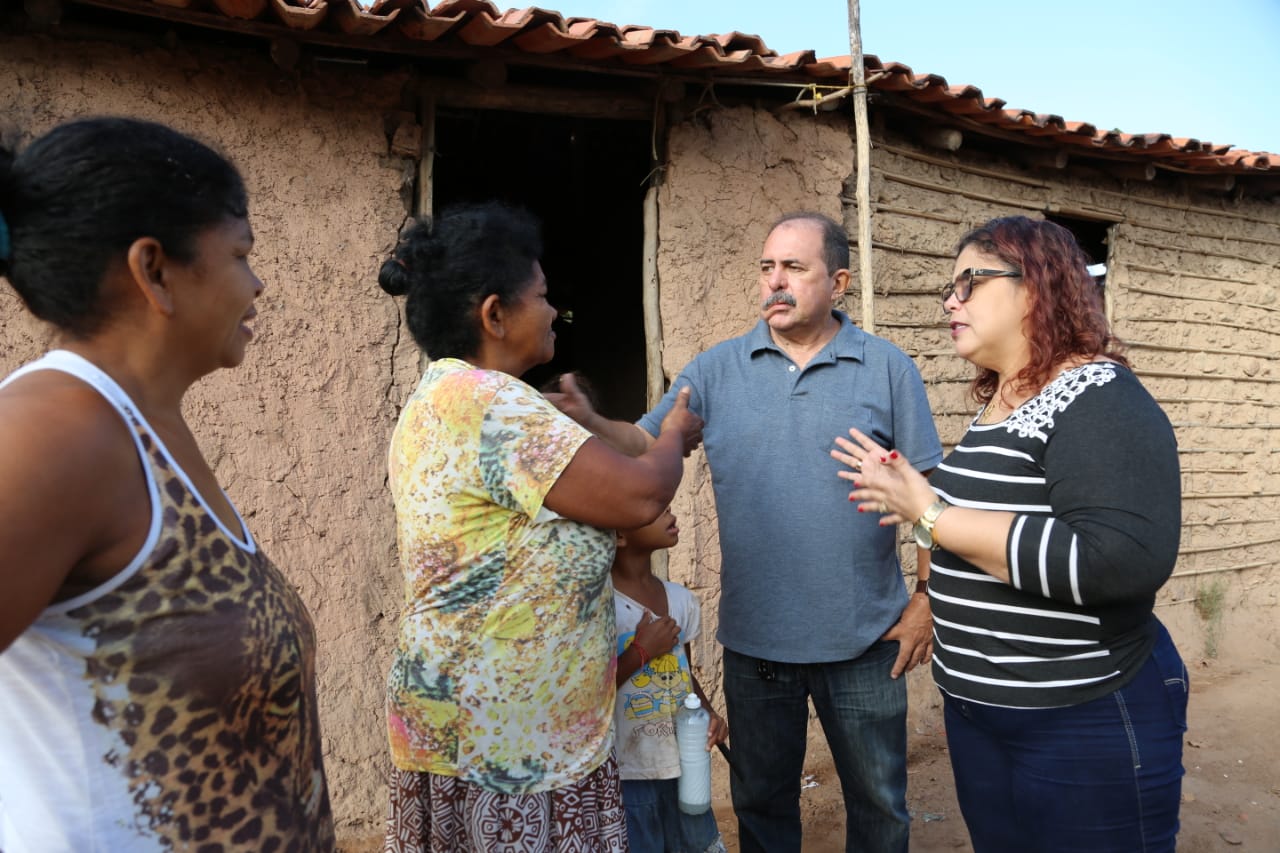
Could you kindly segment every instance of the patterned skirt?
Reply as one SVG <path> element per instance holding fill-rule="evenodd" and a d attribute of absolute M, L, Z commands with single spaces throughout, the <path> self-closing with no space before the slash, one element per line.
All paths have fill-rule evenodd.
<path fill-rule="evenodd" d="M 383 852 L 388 853 L 555 853 L 625 853 L 628 849 L 619 775 L 615 759 L 611 757 L 593 773 L 571 785 L 540 794 L 512 795 L 486 790 L 457 778 L 393 768 L 390 780 L 390 807 Z"/>

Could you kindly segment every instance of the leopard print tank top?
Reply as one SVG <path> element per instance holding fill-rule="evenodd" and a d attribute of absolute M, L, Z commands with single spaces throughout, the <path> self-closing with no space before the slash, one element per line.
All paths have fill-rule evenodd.
<path fill-rule="evenodd" d="M 285 578 L 258 547 L 237 513 L 237 530 L 229 529 L 208 507 L 121 388 L 93 364 L 69 352 L 56 351 L 13 374 L 7 382 L 33 369 L 57 369 L 81 378 L 109 400 L 129 425 L 149 487 L 152 519 L 147 541 L 128 567 L 97 589 L 51 606 L 0 657 L 0 853 L 49 853 L 53 851 L 331 851 L 334 847 L 333 823 L 323 767 L 315 692 L 314 629 L 304 604 Z"/>

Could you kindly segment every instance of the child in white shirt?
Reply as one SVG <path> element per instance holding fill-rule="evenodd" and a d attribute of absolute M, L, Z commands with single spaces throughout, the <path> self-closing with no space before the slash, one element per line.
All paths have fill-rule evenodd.
<path fill-rule="evenodd" d="M 712 708 L 689 667 L 690 643 L 700 631 L 700 610 L 697 598 L 684 586 L 657 578 L 650 571 L 650 555 L 656 550 L 676 545 L 679 532 L 674 516 L 669 509 L 651 524 L 634 530 L 618 531 L 616 556 L 612 567 L 615 601 L 618 659 L 616 720 L 616 748 L 631 853 L 722 853 L 725 849 L 711 810 L 696 816 L 678 811 L 677 789 L 680 770 L 674 723 L 676 710 L 690 690 L 701 698 L 711 717 L 706 746 L 708 750 L 728 737 L 728 725 Z"/>

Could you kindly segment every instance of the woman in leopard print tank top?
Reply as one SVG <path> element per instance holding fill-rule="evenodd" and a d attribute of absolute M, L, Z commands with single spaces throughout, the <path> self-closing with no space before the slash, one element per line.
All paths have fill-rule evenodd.
<path fill-rule="evenodd" d="M 95 119 L 58 126 L 15 157 L 0 150 L 0 270 L 33 314 L 54 326 L 59 347 L 0 383 L 0 639 L 0 850 L 10 853 L 61 851 L 329 851 L 335 847 L 315 699 L 314 631 L 303 601 L 261 550 L 214 476 L 181 412 L 184 393 L 201 377 L 243 361 L 262 285 L 247 261 L 253 243 L 243 182 L 233 166 L 206 146 L 160 125 L 124 119 Z"/>

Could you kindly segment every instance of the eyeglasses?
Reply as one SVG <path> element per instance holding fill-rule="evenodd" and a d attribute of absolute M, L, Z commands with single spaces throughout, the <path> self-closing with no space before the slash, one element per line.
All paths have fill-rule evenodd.
<path fill-rule="evenodd" d="M 946 284 L 942 289 L 941 298 L 944 304 L 954 293 L 960 303 L 967 302 L 971 297 L 973 288 L 979 283 L 974 279 L 981 278 L 1006 277 L 1021 277 L 1020 271 L 968 268 L 959 273 L 955 280 Z"/>

